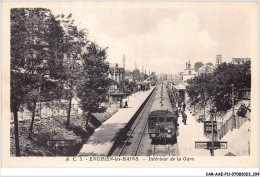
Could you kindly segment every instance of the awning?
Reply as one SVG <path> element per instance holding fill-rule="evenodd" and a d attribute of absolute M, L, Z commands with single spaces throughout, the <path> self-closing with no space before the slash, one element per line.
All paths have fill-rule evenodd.
<path fill-rule="evenodd" d="M 185 90 L 186 88 L 184 85 L 180 84 L 176 85 L 174 85 L 174 88 L 178 90 Z"/>

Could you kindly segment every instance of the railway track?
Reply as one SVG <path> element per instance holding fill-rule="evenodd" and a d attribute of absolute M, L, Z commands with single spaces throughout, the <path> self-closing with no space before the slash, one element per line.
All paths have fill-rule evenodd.
<path fill-rule="evenodd" d="M 155 89 L 150 97 L 147 101 L 143 108 L 132 125 L 130 129 L 127 133 L 125 139 L 120 141 L 111 155 L 114 156 L 175 156 L 179 155 L 178 146 L 177 142 L 174 144 L 153 144 L 148 134 L 148 125 L 147 121 L 150 110 L 153 103 L 154 98 L 156 94 L 157 89 Z"/>
<path fill-rule="evenodd" d="M 141 143 L 143 137 L 146 131 L 145 131 L 147 127 L 147 121 L 149 113 L 150 110 L 156 93 L 157 89 L 155 89 L 142 110 L 138 116 L 137 117 L 130 129 L 130 130 L 127 134 L 127 139 L 119 144 L 116 149 L 113 153 L 113 156 L 135 156 L 139 155 L 138 153 L 139 147 Z"/>
<path fill-rule="evenodd" d="M 152 156 L 175 156 L 179 155 L 178 145 L 176 142 L 175 144 L 171 145 L 173 144 L 157 144 L 159 145 L 154 144 L 152 148 Z"/>

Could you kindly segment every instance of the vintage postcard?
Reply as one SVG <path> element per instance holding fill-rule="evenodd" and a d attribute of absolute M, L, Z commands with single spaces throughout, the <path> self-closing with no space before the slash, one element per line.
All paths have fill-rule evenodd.
<path fill-rule="evenodd" d="M 253 2 L 2 2 L 2 163 L 3 167 L 258 167 L 258 76 L 258 2 Z"/>

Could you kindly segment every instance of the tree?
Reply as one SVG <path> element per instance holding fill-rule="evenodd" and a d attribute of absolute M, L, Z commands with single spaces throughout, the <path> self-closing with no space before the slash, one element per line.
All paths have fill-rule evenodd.
<path fill-rule="evenodd" d="M 28 106 L 33 113 L 30 131 L 32 130 L 37 97 L 35 95 L 35 90 L 42 87 L 41 83 L 42 75 L 40 73 L 43 68 L 40 67 L 45 59 L 50 66 L 48 69 L 50 75 L 55 76 L 56 67 L 58 64 L 56 59 L 59 54 L 59 46 L 61 29 L 54 17 L 48 9 L 40 8 L 33 9 L 19 8 L 20 9 L 13 8 L 11 11 L 11 110 L 14 114 L 15 136 L 16 156 L 20 156 L 20 152 L 18 130 L 18 111 L 22 108 L 22 104 L 33 101 L 33 106 Z"/>
<path fill-rule="evenodd" d="M 192 105 L 194 105 L 198 103 L 199 103 L 200 89 L 199 85 L 198 84 L 198 80 L 197 82 L 198 78 L 196 77 L 190 79 L 188 79 L 187 82 L 189 85 L 187 86 L 186 87 L 187 94 L 189 95 L 191 102 Z"/>
<path fill-rule="evenodd" d="M 146 80 L 149 76 L 146 74 L 143 75 L 144 80 Z"/>
<path fill-rule="evenodd" d="M 139 81 L 141 76 L 140 71 L 139 69 L 134 69 L 132 73 L 133 73 L 133 76 L 135 81 Z"/>
<path fill-rule="evenodd" d="M 206 106 L 209 100 L 211 100 L 212 96 L 213 88 L 214 90 L 214 85 L 212 81 L 213 77 L 211 73 L 205 73 L 207 74 L 202 74 L 198 76 L 188 80 L 189 86 L 187 86 L 187 92 L 190 97 L 190 101 L 191 100 L 193 105 L 197 104 L 201 104 L 203 105 L 204 113 L 204 118 L 206 115 Z"/>
<path fill-rule="evenodd" d="M 18 133 L 18 112 L 20 108 L 24 101 L 24 95 L 28 94 L 26 88 L 23 87 L 24 83 L 26 83 L 27 77 L 25 74 L 19 73 L 11 70 L 11 100 L 10 98 L 11 104 L 11 111 L 13 112 L 14 118 L 14 124 L 15 142 L 16 152 L 16 156 L 20 156 L 19 136 Z"/>
<path fill-rule="evenodd" d="M 87 52 L 83 54 L 82 59 L 82 64 L 83 68 L 82 70 L 80 79 L 77 86 L 77 94 L 80 101 L 80 106 L 83 111 L 83 115 L 86 119 L 86 131 L 88 128 L 88 121 L 91 113 L 100 111 L 100 103 L 105 100 L 106 95 L 108 91 L 111 80 L 108 78 L 109 70 L 109 66 L 106 61 L 106 49 L 102 49 L 96 43 L 91 43 L 87 48 Z"/>
<path fill-rule="evenodd" d="M 35 114 L 36 104 L 39 99 L 39 95 L 40 97 L 39 93 L 37 89 L 33 89 L 33 90 L 29 92 L 26 96 L 26 99 L 27 109 L 32 112 L 32 117 L 31 124 L 29 130 L 29 137 L 30 139 L 33 129 Z"/>
<path fill-rule="evenodd" d="M 239 91 L 241 89 L 247 88 L 251 88 L 251 65 L 250 61 L 240 65 L 236 65 L 231 63 L 225 63 L 220 64 L 218 68 L 214 72 L 210 74 L 203 74 L 188 80 L 188 85 L 186 90 L 193 104 L 197 104 L 201 101 L 205 104 L 210 100 L 214 107 L 216 107 L 218 111 L 225 111 L 231 108 L 231 96 L 232 90 L 231 85 L 233 82 L 235 90 Z"/>
<path fill-rule="evenodd" d="M 63 47 L 64 58 L 63 62 L 63 66 L 64 72 L 60 73 L 64 76 L 62 81 L 66 88 L 62 91 L 68 101 L 67 114 L 67 118 L 66 125 L 69 126 L 70 124 L 70 118 L 72 102 L 72 99 L 74 95 L 74 86 L 77 85 L 77 81 L 79 76 L 79 71 L 81 68 L 81 64 L 80 60 L 82 53 L 82 51 L 88 42 L 87 38 L 86 40 L 87 35 L 85 31 L 85 29 L 78 29 L 74 24 L 74 20 L 71 19 L 72 15 L 71 13 L 67 16 L 66 16 L 62 14 L 56 17 L 60 22 L 62 26 L 64 31 L 63 36 L 63 40 L 61 44 Z"/>
<path fill-rule="evenodd" d="M 153 72 L 152 71 L 151 76 L 155 76 L 153 77 L 153 81 L 155 81 L 156 83 L 157 79 L 156 74 L 157 73 Z"/>
<path fill-rule="evenodd" d="M 209 62 L 207 63 L 206 64 L 206 65 L 211 66 L 213 66 L 213 63 Z"/>
<path fill-rule="evenodd" d="M 225 62 L 219 65 L 219 67 L 215 70 L 214 75 L 213 82 L 214 80 L 214 88 L 213 93 L 212 91 L 214 101 L 217 108 L 219 110 L 225 111 L 231 108 L 231 97 L 232 89 L 231 84 L 233 83 L 236 91 L 246 88 L 251 88 L 251 63 L 250 61 L 243 64 L 238 65 L 230 63 L 225 63 Z"/>
<path fill-rule="evenodd" d="M 204 64 L 201 62 L 196 62 L 194 65 L 195 72 L 198 72 L 199 68 L 203 66 Z"/>

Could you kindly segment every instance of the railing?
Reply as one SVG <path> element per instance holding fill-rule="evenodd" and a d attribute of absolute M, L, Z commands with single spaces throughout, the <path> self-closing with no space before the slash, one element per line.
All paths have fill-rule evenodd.
<path fill-rule="evenodd" d="M 234 124 L 235 116 L 231 116 L 222 126 L 219 130 L 218 128 L 217 135 L 217 139 L 220 140 L 231 130 L 233 130 L 234 126 Z"/>
<path fill-rule="evenodd" d="M 41 102 L 41 106 L 40 103 L 36 103 L 35 116 L 35 118 L 40 118 L 38 117 L 44 118 L 58 116 L 67 116 L 68 107 L 68 103 L 63 103 L 45 102 Z M 23 119 L 21 120 L 31 119 L 32 113 L 32 112 L 27 109 L 24 106 L 22 110 L 18 112 L 18 116 L 19 120 Z M 71 104 L 71 111 L 70 115 L 78 115 L 82 113 L 82 111 L 79 106 L 79 104 Z M 13 113 L 11 119 L 12 121 L 13 119 Z M 41 107 L 41 112 L 40 110 Z M 41 113 L 41 117 L 40 115 Z"/>
<path fill-rule="evenodd" d="M 51 118 L 59 116 L 61 116 L 63 117 L 68 115 L 68 102 L 41 102 L 41 106 L 40 103 L 36 103 L 35 116 L 36 119 L 43 118 Z M 32 118 L 32 112 L 27 109 L 26 108 L 24 105 L 23 107 L 18 113 L 18 117 L 19 121 L 27 120 Z M 70 115 L 73 116 L 81 116 L 83 112 L 80 107 L 80 104 L 76 103 L 72 103 L 71 106 L 71 110 Z M 109 103 L 105 102 L 107 103 L 103 103 L 99 106 L 103 106 L 109 108 L 109 107 L 116 110 L 120 106 L 114 103 Z M 13 121 L 13 114 L 11 114 L 11 121 Z M 41 107 L 41 112 L 40 110 Z"/>
<path fill-rule="evenodd" d="M 247 118 L 235 115 L 233 116 L 232 116 L 224 123 L 220 129 L 218 129 L 217 134 L 216 136 L 218 140 L 221 140 L 230 130 L 232 131 L 234 129 L 238 129 L 249 119 Z"/>

